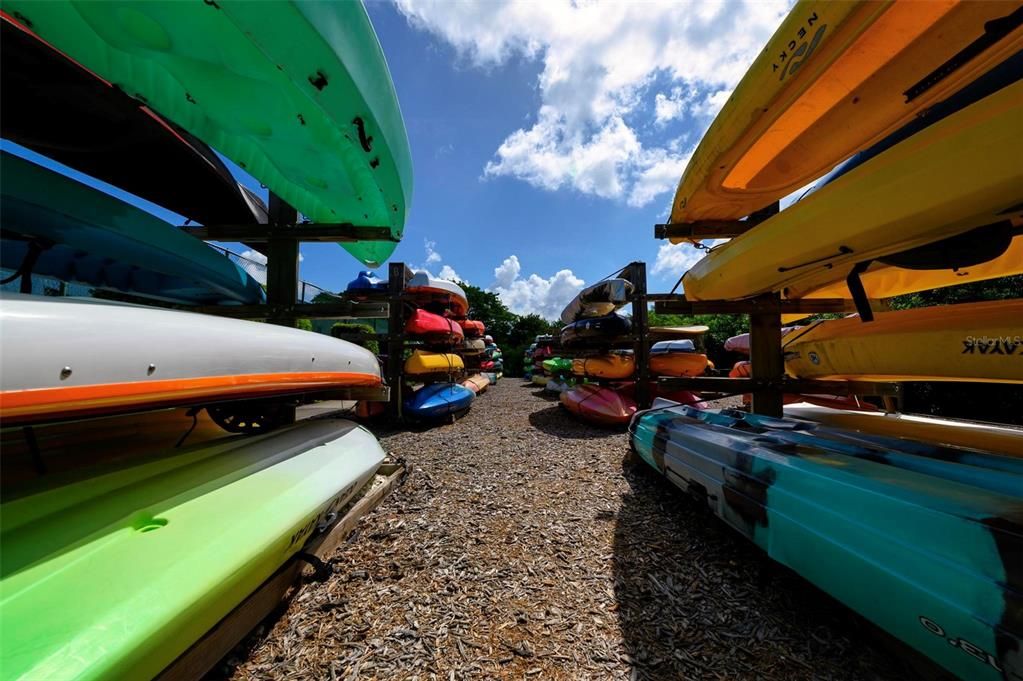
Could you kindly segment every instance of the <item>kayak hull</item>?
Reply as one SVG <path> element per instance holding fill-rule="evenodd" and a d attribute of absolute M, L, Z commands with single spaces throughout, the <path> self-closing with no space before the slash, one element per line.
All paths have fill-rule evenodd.
<path fill-rule="evenodd" d="M 464 339 L 462 327 L 452 320 L 442 316 L 434 314 L 422 309 L 417 309 L 409 316 L 405 326 L 405 333 L 409 335 L 419 337 L 438 344 L 451 345 L 461 344 Z"/>
<path fill-rule="evenodd" d="M 631 331 L 631 322 L 628 318 L 612 313 L 601 317 L 588 318 L 566 325 L 561 332 L 561 344 L 565 347 L 583 347 L 607 345 L 612 343 Z"/>
<path fill-rule="evenodd" d="M 857 316 L 814 323 L 783 336 L 783 348 L 787 374 L 801 378 L 880 380 L 973 381 L 1023 383 L 1023 299 L 940 306 L 878 313 L 873 322 L 864 322 Z"/>
<path fill-rule="evenodd" d="M 491 384 L 486 374 L 479 373 L 469 377 L 461 383 L 462 386 L 467 388 L 475 394 L 481 394 L 486 391 L 487 387 Z"/>
<path fill-rule="evenodd" d="M 47 2 L 13 2 L 4 9 L 60 51 L 227 156 L 312 221 L 385 227 L 393 241 L 343 243 L 343 247 L 364 262 L 376 267 L 387 259 L 401 236 L 412 191 L 412 165 L 407 136 L 383 53 L 362 3 L 329 3 L 307 2 L 254 3 L 219 0 L 215 3 Z"/>
<path fill-rule="evenodd" d="M 577 375 L 603 379 L 623 380 L 632 377 L 635 371 L 635 357 L 629 353 L 615 353 L 611 354 L 591 357 L 578 358 L 572 359 L 572 372 Z"/>
<path fill-rule="evenodd" d="M 714 249 L 684 275 L 683 286 L 687 297 L 694 300 L 737 299 L 799 287 L 826 274 L 831 281 L 842 280 L 855 264 L 893 255 L 1015 217 L 1023 195 L 1023 166 L 1017 162 L 1023 154 L 1023 139 L 1018 132 L 1023 113 L 1023 81 L 1018 81 L 936 122 L 886 150 L 740 236 Z M 961 168 L 983 168 L 985 172 L 963 173 Z"/>
<path fill-rule="evenodd" d="M 0 418 L 8 425 L 243 399 L 274 397 L 351 387 L 374 387 L 383 384 L 376 356 L 364 348 L 320 334 L 273 325 L 89 299 L 59 298 L 5 294 L 0 300 L 0 318 L 5 338 L 0 350 Z"/>
<path fill-rule="evenodd" d="M 471 390 L 461 385 L 450 383 L 436 383 L 422 387 L 418 390 L 406 401 L 404 406 L 406 415 L 413 419 L 426 420 L 445 417 L 469 409 L 476 394 Z"/>
<path fill-rule="evenodd" d="M 481 338 L 485 332 L 485 326 L 483 322 L 475 320 L 462 319 L 457 322 L 462 328 L 466 338 Z"/>
<path fill-rule="evenodd" d="M 231 260 L 170 224 L 133 205 L 28 160 L 3 152 L 0 209 L 5 234 L 0 262 L 8 270 L 17 271 L 29 251 L 29 242 L 40 240 L 48 244 L 35 261 L 32 273 L 82 285 L 184 304 L 258 304 L 266 301 L 261 285 Z"/>
<path fill-rule="evenodd" d="M 1023 458 L 1023 428 L 942 418 L 923 415 L 888 413 L 884 412 L 831 408 L 804 402 L 785 405 L 784 410 L 787 416 L 870 435 L 907 439 L 928 443 L 932 445 L 957 447 Z"/>
<path fill-rule="evenodd" d="M 415 350 L 405 363 L 404 368 L 405 374 L 413 376 L 439 374 L 452 374 L 464 371 L 464 364 L 460 356 L 448 353 L 436 353 L 419 350 Z"/>
<path fill-rule="evenodd" d="M 204 225 L 267 222 L 266 206 L 237 181 L 215 152 L 200 140 L 168 122 L 56 50 L 6 15 L 0 16 L 3 77 L 3 137 L 44 156 Z"/>
<path fill-rule="evenodd" d="M 1017 458 L 987 456 L 997 467 L 958 463 L 959 451 L 933 448 L 927 454 L 896 440 L 870 445 L 840 432 L 819 432 L 814 424 L 786 419 L 771 419 L 735 412 L 709 412 L 657 403 L 652 411 L 638 413 L 633 425 L 632 445 L 641 458 L 679 487 L 704 500 L 719 517 L 768 553 L 832 596 L 958 676 L 992 681 L 1021 672 L 1018 557 L 1023 549 L 1023 466 Z"/>
<path fill-rule="evenodd" d="M 610 426 L 625 426 L 636 412 L 637 406 L 631 395 L 626 392 L 592 384 L 582 384 L 561 392 L 560 402 L 570 412 L 587 422 Z"/>
<path fill-rule="evenodd" d="M 413 301 L 422 307 L 428 307 L 432 312 L 446 314 L 456 318 L 465 317 L 468 310 L 468 302 L 464 289 L 453 282 L 441 279 L 436 279 L 423 272 L 418 272 L 407 282 L 406 292 Z"/>
<path fill-rule="evenodd" d="M 6 676 L 13 678 L 152 678 L 178 657 L 305 545 L 316 529 L 340 510 L 371 477 L 385 457 L 372 434 L 347 421 L 305 422 L 264 436 L 225 438 L 96 471 L 88 477 L 50 483 L 16 497 L 6 496 L 3 505 L 3 573 L 0 579 L 0 614 L 5 624 L 0 633 L 0 659 Z"/>
<path fill-rule="evenodd" d="M 805 0 L 796 4 L 733 92 L 695 151 L 681 180 L 672 207 L 671 222 L 678 223 L 704 219 L 734 220 L 747 216 L 813 181 L 853 154 L 876 143 L 929 110 L 1023 47 L 1018 3 L 976 2 L 911 4 L 893 3 L 837 3 L 826 0 Z"/>
<path fill-rule="evenodd" d="M 561 321 L 565 324 L 570 324 L 581 318 L 603 316 L 611 313 L 627 304 L 630 300 L 634 287 L 630 281 L 620 278 L 613 278 L 602 281 L 583 289 L 566 307 L 561 314 Z"/>

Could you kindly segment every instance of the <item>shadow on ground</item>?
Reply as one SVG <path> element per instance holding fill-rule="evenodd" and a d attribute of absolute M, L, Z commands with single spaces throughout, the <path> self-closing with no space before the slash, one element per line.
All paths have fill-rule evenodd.
<path fill-rule="evenodd" d="M 553 437 L 576 439 L 600 439 L 612 437 L 621 437 L 624 429 L 617 429 L 588 424 L 578 420 L 559 404 L 529 414 L 529 422 L 535 428 Z"/>
<path fill-rule="evenodd" d="M 643 462 L 628 458 L 622 468 L 629 486 L 616 521 L 613 555 L 617 612 L 627 653 L 633 662 L 633 679 L 727 678 L 786 679 L 907 679 L 893 658 L 880 650 L 878 642 L 870 638 L 873 629 L 856 615 L 790 571 L 768 559 L 760 550 L 718 520 L 707 508 L 659 476 Z"/>

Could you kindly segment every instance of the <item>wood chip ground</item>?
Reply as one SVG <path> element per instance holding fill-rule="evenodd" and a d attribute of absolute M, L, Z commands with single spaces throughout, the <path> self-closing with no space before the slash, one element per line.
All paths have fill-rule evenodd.
<path fill-rule="evenodd" d="M 478 399 L 470 413 L 456 423 L 422 431 L 379 432 L 385 450 L 412 465 L 410 477 L 357 530 L 332 559 L 333 573 L 325 582 L 303 584 L 287 604 L 234 651 L 211 676 L 267 679 L 902 679 L 898 658 L 881 648 L 860 619 L 794 575 L 765 560 L 761 553 L 695 502 L 639 464 L 629 463 L 627 435 L 578 423 L 551 398 L 515 379 L 505 379 Z"/>

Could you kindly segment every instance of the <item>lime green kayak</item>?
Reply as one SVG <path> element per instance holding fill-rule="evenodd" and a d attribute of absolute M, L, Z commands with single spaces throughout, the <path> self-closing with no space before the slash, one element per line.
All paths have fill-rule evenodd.
<path fill-rule="evenodd" d="M 216 0 L 204 2 L 103 2 L 14 0 L 4 3 L 4 10 L 57 49 L 221 152 L 314 222 L 388 227 L 395 240 L 401 236 L 412 191 L 412 161 L 405 129 L 385 58 L 362 2 Z M 376 267 L 395 250 L 393 241 L 342 243 L 357 259 Z"/>
<path fill-rule="evenodd" d="M 222 438 L 129 465 L 111 466 L 71 480 L 41 478 L 47 485 L 5 499 L 0 509 L 0 622 L 0 670 L 3 678 L 54 679 L 147 679 L 157 675 L 304 546 L 319 524 L 342 507 L 372 476 L 385 456 L 373 435 L 349 421 L 309 421 L 262 436 Z"/>

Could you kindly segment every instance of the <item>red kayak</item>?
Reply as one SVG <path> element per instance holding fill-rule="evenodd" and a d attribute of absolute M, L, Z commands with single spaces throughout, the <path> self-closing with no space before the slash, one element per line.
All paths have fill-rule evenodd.
<path fill-rule="evenodd" d="M 561 393 L 560 399 L 562 404 L 571 412 L 584 420 L 601 425 L 618 426 L 626 425 L 637 410 L 634 382 L 625 382 L 604 386 L 593 384 L 582 384 Z M 655 383 L 651 388 L 652 397 L 661 397 L 699 408 L 705 407 L 697 394 L 687 391 L 658 392 Z"/>
<path fill-rule="evenodd" d="M 494 362 L 491 360 L 485 360 L 480 363 L 480 371 L 489 371 L 493 370 L 494 366 Z"/>
<path fill-rule="evenodd" d="M 483 322 L 474 320 L 463 319 L 458 321 L 466 337 L 471 338 L 478 338 L 483 336 L 485 332 L 485 326 Z"/>
<path fill-rule="evenodd" d="M 621 391 L 595 384 L 582 384 L 561 393 L 560 400 L 562 405 L 571 412 L 586 421 L 602 425 L 619 426 L 627 424 L 637 410 L 637 406 L 629 391 Z"/>
<path fill-rule="evenodd" d="M 416 309 L 408 319 L 405 326 L 405 334 L 421 337 L 425 339 L 437 342 L 443 341 L 452 345 L 463 342 L 463 332 L 461 326 L 457 323 L 440 315 L 432 313 L 422 309 Z"/>

